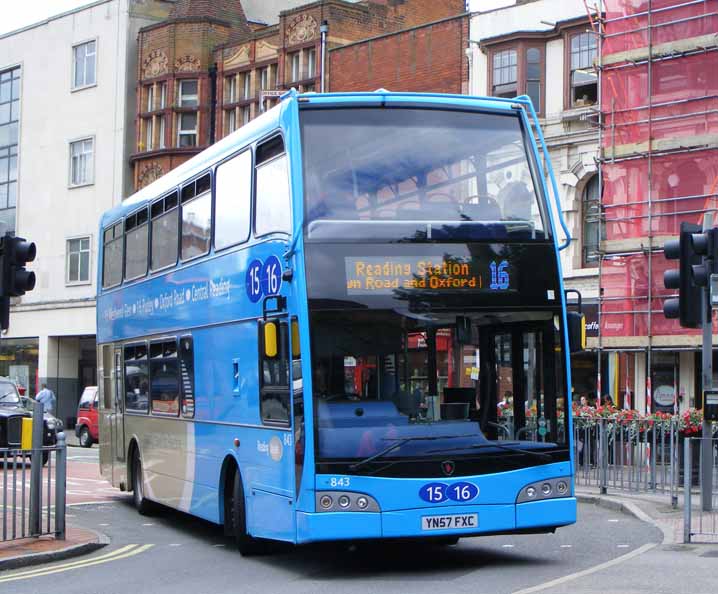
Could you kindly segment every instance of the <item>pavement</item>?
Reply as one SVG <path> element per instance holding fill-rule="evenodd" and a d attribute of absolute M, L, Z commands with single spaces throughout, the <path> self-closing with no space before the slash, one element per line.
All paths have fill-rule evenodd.
<path fill-rule="evenodd" d="M 109 544 L 109 538 L 101 532 L 72 524 L 72 519 L 76 517 L 72 512 L 73 505 L 83 505 L 90 501 L 102 501 L 116 499 L 120 494 L 117 489 L 112 489 L 108 483 L 99 476 L 97 445 L 88 449 L 80 447 L 74 432 L 68 431 L 66 437 L 69 448 L 68 453 L 67 494 L 66 530 L 65 539 L 59 539 L 51 535 L 35 538 L 28 538 L 4 541 L 0 541 L 0 571 L 52 562 L 89 553 Z"/>
<path fill-rule="evenodd" d="M 68 452 L 68 532 L 64 542 L 48 537 L 0 544 L 0 583 L 7 581 L 11 591 L 26 592 L 25 581 L 32 580 L 40 591 L 53 573 L 110 564 L 132 556 L 131 566 L 147 567 L 147 575 L 154 574 L 153 592 L 177 592 L 173 570 L 178 553 L 186 549 L 188 567 L 199 558 L 218 569 L 213 574 L 212 592 L 236 592 L 234 567 L 248 571 L 246 591 L 255 591 L 267 580 L 278 580 L 276 592 L 332 592 L 339 584 L 348 586 L 347 593 L 363 583 L 372 591 L 396 592 L 397 581 L 410 580 L 418 593 L 417 559 L 423 559 L 427 592 L 444 592 L 451 581 L 451 592 L 478 592 L 476 579 L 480 577 L 482 591 L 528 594 L 545 591 L 555 594 L 654 594 L 669 593 L 714 594 L 715 560 L 718 556 L 718 544 L 683 544 L 682 501 L 675 510 L 666 494 L 612 492 L 601 494 L 597 488 L 580 486 L 575 490 L 580 503 L 578 524 L 561 530 L 555 535 L 469 538 L 447 551 L 430 553 L 410 549 L 408 554 L 391 550 L 377 560 L 374 549 L 345 552 L 341 547 L 318 551 L 313 548 L 292 548 L 271 558 L 271 563 L 240 558 L 224 538 L 219 527 L 168 509 L 148 522 L 133 511 L 130 497 L 112 488 L 98 475 L 98 447 L 88 448 L 71 447 Z M 107 552 L 74 562 L 57 565 L 55 561 L 88 553 L 108 544 Z M 124 591 L 125 570 L 118 564 L 116 590 L 108 584 L 107 592 Z M 4 571 L 38 563 L 44 567 L 17 573 Z M 197 582 L 193 591 L 205 592 L 210 584 Z"/>

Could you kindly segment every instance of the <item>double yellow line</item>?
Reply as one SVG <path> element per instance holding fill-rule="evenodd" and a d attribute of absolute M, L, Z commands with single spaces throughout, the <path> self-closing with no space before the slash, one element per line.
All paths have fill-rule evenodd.
<path fill-rule="evenodd" d="M 144 552 L 154 546 L 153 544 L 146 544 L 142 545 L 134 544 L 129 544 L 106 554 L 91 558 L 52 566 L 17 572 L 4 576 L 0 575 L 0 584 L 8 582 L 44 576 L 76 569 L 81 569 L 130 557 Z"/>

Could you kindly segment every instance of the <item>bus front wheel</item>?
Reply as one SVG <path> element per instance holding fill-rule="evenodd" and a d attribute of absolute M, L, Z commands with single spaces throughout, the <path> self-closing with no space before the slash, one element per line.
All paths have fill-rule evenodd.
<path fill-rule="evenodd" d="M 151 510 L 151 502 L 144 497 L 143 470 L 138 450 L 135 450 L 133 458 L 132 472 L 133 484 L 133 502 L 138 512 L 142 515 L 148 515 Z"/>
<path fill-rule="evenodd" d="M 244 556 L 254 555 L 263 552 L 262 541 L 252 537 L 247 533 L 246 524 L 246 512 L 244 492 L 240 473 L 236 469 L 227 490 L 227 496 L 225 499 L 225 533 L 233 538 L 240 553 Z"/>

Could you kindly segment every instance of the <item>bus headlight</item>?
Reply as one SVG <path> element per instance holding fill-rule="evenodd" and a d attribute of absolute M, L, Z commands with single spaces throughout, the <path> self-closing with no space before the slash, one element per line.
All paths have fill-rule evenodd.
<path fill-rule="evenodd" d="M 325 491 L 316 493 L 316 508 L 318 512 L 379 512 L 380 510 L 378 503 L 374 498 L 366 494 L 361 493 L 338 491 Z"/>
<path fill-rule="evenodd" d="M 516 503 L 521 503 L 546 499 L 566 497 L 570 495 L 570 477 L 560 477 L 562 478 L 550 479 L 527 485 L 520 490 L 517 496 Z"/>

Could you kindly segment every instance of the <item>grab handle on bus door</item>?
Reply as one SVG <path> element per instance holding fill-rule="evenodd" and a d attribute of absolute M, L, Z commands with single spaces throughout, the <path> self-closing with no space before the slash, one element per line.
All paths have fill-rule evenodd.
<path fill-rule="evenodd" d="M 233 374 L 233 393 L 238 396 L 240 392 L 239 387 L 239 359 L 235 358 L 232 362 Z"/>

